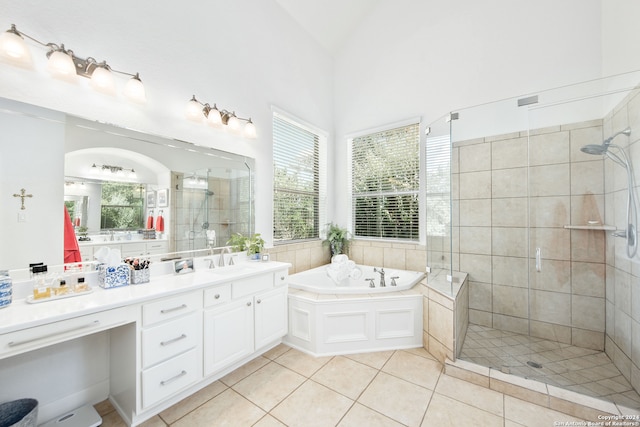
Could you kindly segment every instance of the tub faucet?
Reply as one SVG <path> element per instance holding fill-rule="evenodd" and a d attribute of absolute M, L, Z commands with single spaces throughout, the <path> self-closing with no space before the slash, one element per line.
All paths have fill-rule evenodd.
<path fill-rule="evenodd" d="M 373 271 L 379 273 L 380 275 L 380 287 L 386 287 L 385 278 L 385 274 L 384 268 L 381 268 L 379 271 L 375 266 Z"/>

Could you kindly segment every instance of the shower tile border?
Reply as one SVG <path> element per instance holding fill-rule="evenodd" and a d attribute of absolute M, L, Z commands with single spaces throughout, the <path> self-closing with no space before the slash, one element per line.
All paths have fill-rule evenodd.
<path fill-rule="evenodd" d="M 449 375 L 505 394 L 532 403 L 551 409 L 563 412 L 584 419 L 596 419 L 598 415 L 640 415 L 640 410 L 630 408 L 565 389 L 533 380 L 519 377 L 514 375 L 506 374 L 496 369 L 480 366 L 458 358 L 455 362 L 448 359 L 445 362 L 445 373 Z"/>

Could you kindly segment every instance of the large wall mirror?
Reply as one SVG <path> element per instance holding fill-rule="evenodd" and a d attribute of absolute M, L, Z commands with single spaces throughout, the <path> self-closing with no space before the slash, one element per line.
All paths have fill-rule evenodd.
<path fill-rule="evenodd" d="M 5 243 L 5 249 L 0 250 L 0 268 L 23 268 L 32 262 L 62 263 L 64 216 L 63 204 L 69 214 L 85 260 L 90 257 L 95 248 L 107 246 L 118 247 L 124 255 L 173 253 L 225 246 L 232 233 L 254 233 L 253 185 L 254 159 L 185 142 L 130 130 L 0 98 L 0 124 L 5 131 L 0 152 L 0 189 L 4 206 L 0 215 L 0 240 Z M 25 210 L 21 208 L 21 197 L 14 197 L 23 187 L 31 197 L 23 199 Z"/>

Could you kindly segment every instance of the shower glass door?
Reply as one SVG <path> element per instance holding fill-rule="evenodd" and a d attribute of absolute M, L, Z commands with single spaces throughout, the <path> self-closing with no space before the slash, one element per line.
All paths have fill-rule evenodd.
<path fill-rule="evenodd" d="M 460 356 L 464 359 L 508 373 L 523 375 L 531 352 L 529 334 L 529 266 L 530 250 L 528 231 L 528 151 L 527 137 L 528 118 L 526 109 L 517 108 L 517 99 L 508 99 L 489 104 L 458 110 L 456 120 L 452 121 L 453 179 L 457 183 L 459 238 L 459 270 L 469 274 L 469 325 Z"/>

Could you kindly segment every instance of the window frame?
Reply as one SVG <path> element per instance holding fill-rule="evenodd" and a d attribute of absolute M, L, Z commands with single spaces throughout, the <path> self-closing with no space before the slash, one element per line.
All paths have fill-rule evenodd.
<path fill-rule="evenodd" d="M 272 132 L 273 130 L 273 120 L 277 118 L 312 134 L 316 136 L 318 140 L 318 177 L 318 192 L 317 196 L 318 204 L 317 212 L 318 222 L 317 236 L 297 239 L 276 239 L 275 230 L 276 206 L 274 202 L 276 190 L 275 183 L 275 168 L 273 168 L 275 161 L 274 155 L 275 147 L 275 138 L 272 137 L 272 171 L 273 175 L 272 183 L 273 187 L 272 208 L 272 219 L 273 241 L 274 246 L 319 240 L 322 236 L 324 225 L 327 221 L 327 149 L 328 133 L 321 129 L 279 108 L 272 106 Z"/>
<path fill-rule="evenodd" d="M 425 192 L 424 179 L 424 163 L 425 155 L 424 151 L 423 124 L 420 117 L 414 117 L 408 119 L 348 134 L 346 135 L 347 157 L 347 191 L 349 195 L 349 216 L 347 222 L 347 227 L 352 234 L 355 240 L 370 240 L 393 243 L 416 244 L 424 245 L 426 238 L 425 227 L 426 221 L 424 217 L 425 211 L 425 205 L 424 196 Z M 385 237 L 363 236 L 356 236 L 355 231 L 355 206 L 353 192 L 353 140 L 356 138 L 404 127 L 411 125 L 418 125 L 418 150 L 419 154 L 418 165 L 418 187 L 417 191 L 418 207 L 418 237 L 414 239 L 393 238 Z"/>

